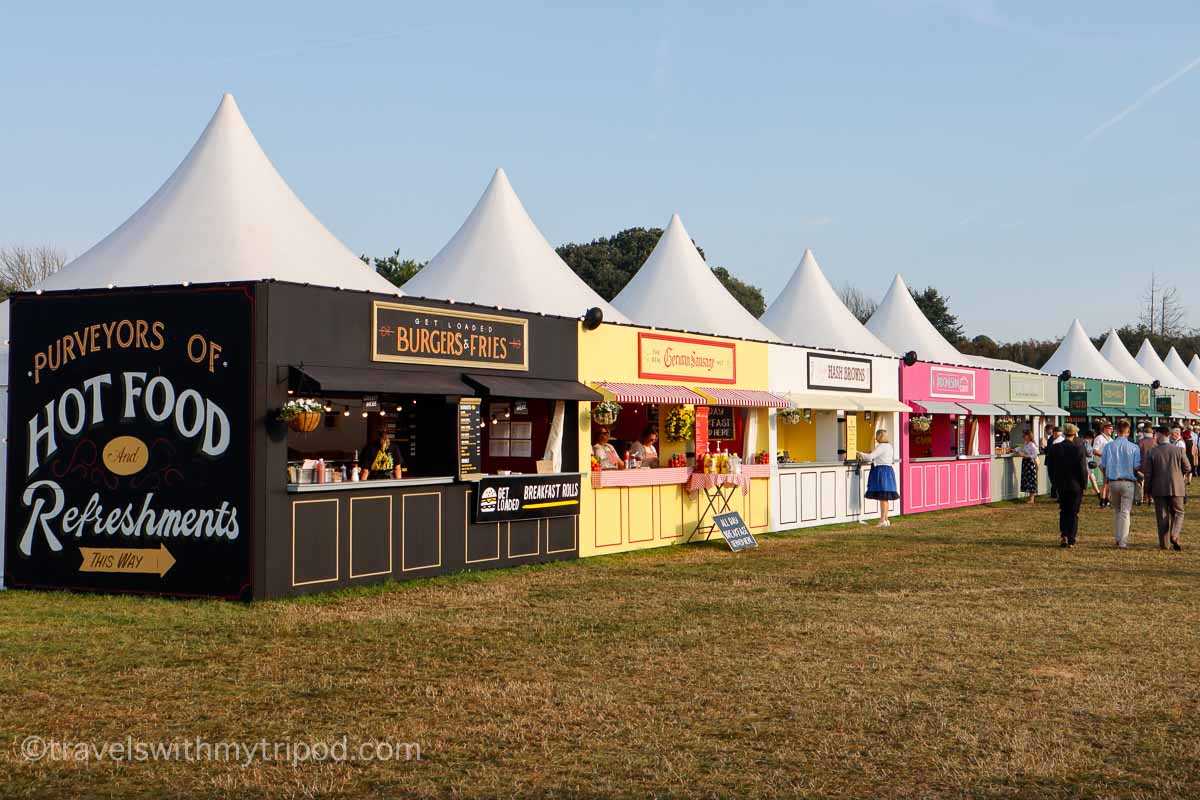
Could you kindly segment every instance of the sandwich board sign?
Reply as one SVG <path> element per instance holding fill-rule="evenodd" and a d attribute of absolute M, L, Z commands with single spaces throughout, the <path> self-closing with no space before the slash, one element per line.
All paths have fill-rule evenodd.
<path fill-rule="evenodd" d="M 714 515 L 713 521 L 733 552 L 737 552 L 748 548 L 757 546 L 757 542 L 738 512 L 734 511 L 726 513 Z"/>

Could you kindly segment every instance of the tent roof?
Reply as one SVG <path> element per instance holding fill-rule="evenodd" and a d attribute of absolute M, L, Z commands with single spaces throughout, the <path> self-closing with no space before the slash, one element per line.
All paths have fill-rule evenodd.
<path fill-rule="evenodd" d="M 1169 351 L 1164 361 L 1165 366 L 1182 381 L 1182 387 L 1193 391 L 1200 391 L 1200 379 L 1191 373 L 1174 346 L 1172 346 Z"/>
<path fill-rule="evenodd" d="M 232 95 L 225 94 L 203 133 L 182 162 L 156 193 L 117 229 L 65 267 L 38 284 L 37 288 L 52 290 L 198 282 L 273 279 L 395 294 L 399 290 L 360 260 L 313 216 L 274 168 L 246 124 Z"/>
<path fill-rule="evenodd" d="M 1148 339 L 1144 339 L 1142 344 L 1136 356 L 1136 361 L 1164 387 L 1179 388 L 1184 388 L 1181 378 L 1177 376 L 1171 371 L 1157 354 Z"/>
<path fill-rule="evenodd" d="M 884 298 L 864 327 L 898 354 L 913 350 L 922 361 L 974 366 L 978 364 L 974 359 L 959 352 L 933 326 L 918 307 L 901 275 L 897 274 Z"/>
<path fill-rule="evenodd" d="M 802 345 L 876 355 L 897 356 L 895 352 L 864 327 L 844 304 L 826 278 L 811 251 L 806 249 L 791 278 L 759 320 L 786 341 Z"/>
<path fill-rule="evenodd" d="M 1068 369 L 1074 377 L 1121 381 L 1125 382 L 1129 380 L 1119 369 L 1101 355 L 1091 341 L 1080 321 L 1076 317 L 1071 324 L 1066 335 L 1055 352 L 1041 369 L 1046 373 L 1057 374 Z"/>
<path fill-rule="evenodd" d="M 1128 351 L 1119 337 L 1115 328 L 1110 328 L 1100 352 L 1105 358 L 1132 382 L 1147 385 L 1152 384 L 1155 378 L 1140 365 Z"/>
<path fill-rule="evenodd" d="M 970 359 L 984 367 L 995 370 L 1035 374 L 1048 374 L 1011 360 L 990 358 L 971 354 Z"/>
<path fill-rule="evenodd" d="M 1200 378 L 1200 354 L 1194 354 L 1188 365 L 1189 371 L 1198 378 Z"/>
<path fill-rule="evenodd" d="M 580 279 L 558 255 L 533 222 L 512 187 L 503 169 L 497 169 L 478 202 L 460 228 L 432 260 L 403 286 L 406 294 L 571 317 L 581 317 L 590 307 L 601 307 L 606 321 L 627 322 L 625 318 Z"/>
<path fill-rule="evenodd" d="M 757 340 L 780 341 L 779 337 L 751 314 L 728 292 L 700 255 L 677 214 L 671 219 L 655 247 L 644 263 L 613 301 L 613 305 L 637 324 Z"/>

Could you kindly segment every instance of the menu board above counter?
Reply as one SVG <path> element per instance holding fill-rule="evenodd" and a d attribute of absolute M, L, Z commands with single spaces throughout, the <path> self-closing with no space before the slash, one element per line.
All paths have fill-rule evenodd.
<path fill-rule="evenodd" d="M 482 433 L 481 429 L 482 421 L 481 406 L 479 398 L 462 398 L 458 405 L 458 473 L 461 480 L 477 479 L 482 473 Z"/>

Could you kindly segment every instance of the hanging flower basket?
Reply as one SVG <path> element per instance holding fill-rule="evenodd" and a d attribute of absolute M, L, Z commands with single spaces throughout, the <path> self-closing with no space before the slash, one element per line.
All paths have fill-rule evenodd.
<path fill-rule="evenodd" d="M 776 410 L 777 416 L 781 424 L 790 425 L 795 425 L 800 423 L 803 418 L 803 412 L 798 407 L 789 407 Z"/>
<path fill-rule="evenodd" d="M 663 434 L 668 442 L 682 442 L 690 440 L 694 433 L 694 413 L 682 407 L 675 407 L 669 412 L 663 425 Z"/>
<path fill-rule="evenodd" d="M 594 405 L 592 409 L 592 419 L 596 424 L 609 426 L 614 424 L 617 420 L 622 407 L 614 401 L 604 401 Z"/>
<path fill-rule="evenodd" d="M 319 426 L 324 408 L 323 402 L 310 398 L 290 399 L 283 405 L 278 413 L 278 418 L 286 423 L 294 430 L 305 433 L 314 431 Z"/>
<path fill-rule="evenodd" d="M 928 416 L 912 416 L 910 419 L 910 429 L 915 432 L 924 433 L 930 430 L 932 423 L 932 417 Z"/>
<path fill-rule="evenodd" d="M 996 420 L 996 426 L 997 430 L 1003 433 L 1008 433 L 1012 431 L 1016 421 L 1010 417 L 1001 417 Z"/>

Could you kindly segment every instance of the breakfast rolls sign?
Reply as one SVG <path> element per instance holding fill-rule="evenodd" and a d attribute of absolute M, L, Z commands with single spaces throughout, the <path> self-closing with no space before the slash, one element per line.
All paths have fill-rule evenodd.
<path fill-rule="evenodd" d="M 254 292 L 249 285 L 109 292 L 20 295 L 12 299 L 7 469 L 6 580 L 14 587 L 61 588 L 157 593 L 184 596 L 243 597 L 250 589 L 251 434 Z"/>

